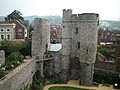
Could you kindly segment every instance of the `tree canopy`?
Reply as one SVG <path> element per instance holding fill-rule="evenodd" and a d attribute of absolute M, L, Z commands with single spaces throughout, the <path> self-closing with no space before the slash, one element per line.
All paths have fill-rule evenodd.
<path fill-rule="evenodd" d="M 24 19 L 21 15 L 23 14 L 19 11 L 15 10 L 14 11 L 6 17 L 9 19 L 14 20 L 22 20 L 23 22 Z"/>
<path fill-rule="evenodd" d="M 10 55 L 11 53 L 16 52 L 23 48 L 25 48 L 25 45 L 22 43 L 18 43 L 13 41 L 9 41 L 5 40 L 6 41 L 2 41 L 1 44 L 0 48 L 1 50 L 5 50 L 6 55 Z"/>

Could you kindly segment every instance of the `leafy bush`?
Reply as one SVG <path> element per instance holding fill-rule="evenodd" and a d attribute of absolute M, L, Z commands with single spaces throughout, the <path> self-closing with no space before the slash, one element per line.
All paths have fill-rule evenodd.
<path fill-rule="evenodd" d="M 107 48 L 103 48 L 99 49 L 99 52 L 104 55 L 108 55 L 109 53 L 109 49 Z"/>
<path fill-rule="evenodd" d="M 100 83 L 111 84 L 113 84 L 119 81 L 116 80 L 120 80 L 118 78 L 118 74 L 113 73 L 109 73 L 101 71 L 97 70 L 99 71 L 95 71 L 94 76 L 94 81 Z"/>
<path fill-rule="evenodd" d="M 4 71 L 0 69 L 0 78 L 1 78 L 5 75 Z"/>
<path fill-rule="evenodd" d="M 30 55 L 31 57 L 31 41 L 30 40 L 28 41 L 24 44 L 26 46 L 18 51 L 20 51 L 22 55 L 26 56 Z"/>
<path fill-rule="evenodd" d="M 14 52 L 10 54 L 7 58 L 8 61 L 19 61 L 19 62 L 23 61 L 24 57 L 20 52 Z"/>
<path fill-rule="evenodd" d="M 25 47 L 24 43 L 18 43 L 13 41 L 9 41 L 5 40 L 6 41 L 2 41 L 1 44 L 0 49 L 5 50 L 5 53 L 7 56 L 14 52 L 16 52 Z"/>

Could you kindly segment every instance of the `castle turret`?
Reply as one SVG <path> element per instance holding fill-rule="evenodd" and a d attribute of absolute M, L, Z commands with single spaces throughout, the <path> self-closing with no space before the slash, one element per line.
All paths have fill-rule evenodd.
<path fill-rule="evenodd" d="M 99 19 L 99 15 L 94 13 L 90 13 L 76 14 L 72 14 L 72 10 L 63 10 L 63 21 L 62 42 L 62 47 L 63 45 L 62 52 L 62 58 L 63 72 L 67 79 L 69 75 L 70 76 L 68 72 L 71 70 L 71 72 L 73 68 L 71 68 L 72 62 L 70 65 L 71 60 L 76 60 L 76 57 L 78 61 L 79 59 L 80 65 L 80 69 L 79 71 L 75 70 L 74 69 L 75 73 L 79 73 L 80 73 L 80 81 L 82 85 L 90 85 L 92 84 L 93 76 L 94 65 L 96 57 L 97 47 L 97 36 Z M 75 74 L 74 75 L 73 77 L 75 77 Z"/>
<path fill-rule="evenodd" d="M 67 77 L 69 74 L 69 70 L 70 66 L 69 68 L 70 64 L 70 53 L 71 49 L 70 46 L 71 42 L 70 44 L 71 38 L 71 31 L 70 27 L 71 27 L 70 23 L 67 22 L 70 21 L 71 16 L 72 14 L 72 10 L 71 9 L 65 10 L 64 8 L 63 13 L 63 22 L 62 37 L 62 63 L 61 61 L 62 65 L 62 76 L 64 80 L 67 80 L 69 78 Z"/>
<path fill-rule="evenodd" d="M 39 60 L 43 59 L 44 53 L 49 49 L 50 43 L 50 22 L 48 20 L 40 18 L 35 18 L 34 23 L 34 28 L 32 38 L 32 57 L 37 56 Z M 43 74 L 43 62 L 40 62 L 38 65 L 38 69 L 40 70 L 42 76 Z"/>

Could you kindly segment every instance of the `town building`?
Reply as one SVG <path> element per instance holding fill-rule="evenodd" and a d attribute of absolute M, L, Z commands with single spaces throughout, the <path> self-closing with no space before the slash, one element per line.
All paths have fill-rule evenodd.
<path fill-rule="evenodd" d="M 14 40 L 16 41 L 20 40 L 21 41 L 25 41 L 28 37 L 28 33 L 27 29 L 24 24 L 23 24 L 18 20 L 14 20 L 16 21 L 11 21 L 16 25 L 14 35 Z"/>
<path fill-rule="evenodd" d="M 57 26 L 51 26 L 51 30 L 50 39 L 51 43 L 55 43 L 53 44 L 58 43 L 62 43 L 62 27 L 59 25 L 55 25 Z"/>
<path fill-rule="evenodd" d="M 107 29 L 105 30 L 100 28 L 98 31 L 98 44 L 103 43 L 101 42 L 105 43 L 112 42 L 112 31 L 111 31 Z"/>
<path fill-rule="evenodd" d="M 0 41 L 7 40 L 14 40 L 14 34 L 15 26 L 17 26 L 13 23 L 4 22 L 0 22 Z"/>
<path fill-rule="evenodd" d="M 28 28 L 28 22 L 24 23 L 22 21 L 18 20 L 9 20 L 6 18 L 5 17 L 5 21 L 0 22 L 0 41 L 6 40 L 17 41 L 24 41 L 28 39 L 29 39 L 28 31 L 27 26 Z"/>

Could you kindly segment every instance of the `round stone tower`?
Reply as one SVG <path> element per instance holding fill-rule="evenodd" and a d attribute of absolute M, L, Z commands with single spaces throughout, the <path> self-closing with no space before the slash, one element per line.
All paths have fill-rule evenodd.
<path fill-rule="evenodd" d="M 37 59 L 42 60 L 44 56 L 44 53 L 49 49 L 50 45 L 50 22 L 48 20 L 40 18 L 35 18 L 34 23 L 34 28 L 32 38 L 32 57 L 37 57 Z M 39 62 L 37 66 L 39 67 L 36 69 L 40 70 L 41 74 L 42 77 L 43 75 L 43 62 L 40 62 L 40 64 Z"/>
<path fill-rule="evenodd" d="M 79 73 L 80 73 L 80 84 L 83 85 L 92 85 L 93 77 L 94 65 L 96 57 L 97 47 L 97 36 L 99 19 L 99 15 L 94 13 L 90 13 L 76 14 L 72 14 L 72 10 L 68 9 L 69 10 L 63 10 L 63 21 L 62 42 L 62 56 L 62 67 L 64 71 L 63 72 L 66 77 L 67 78 L 69 74 L 69 71 L 72 70 L 71 66 L 69 66 L 73 64 L 69 62 L 72 60 L 70 59 L 74 60 L 73 59 L 77 58 L 77 61 L 79 58 L 80 66 L 80 71 L 76 72 Z"/>
<path fill-rule="evenodd" d="M 62 62 L 61 60 L 62 66 L 61 64 L 62 68 L 62 72 L 61 75 L 62 73 L 62 78 L 66 81 L 68 78 L 69 73 L 70 71 L 69 72 L 70 68 L 70 62 L 71 48 L 71 28 L 70 30 L 71 24 L 65 21 L 70 21 L 71 15 L 72 15 L 72 11 L 73 10 L 69 9 L 66 11 L 64 8 L 63 13 L 63 22 L 62 37 Z"/>

